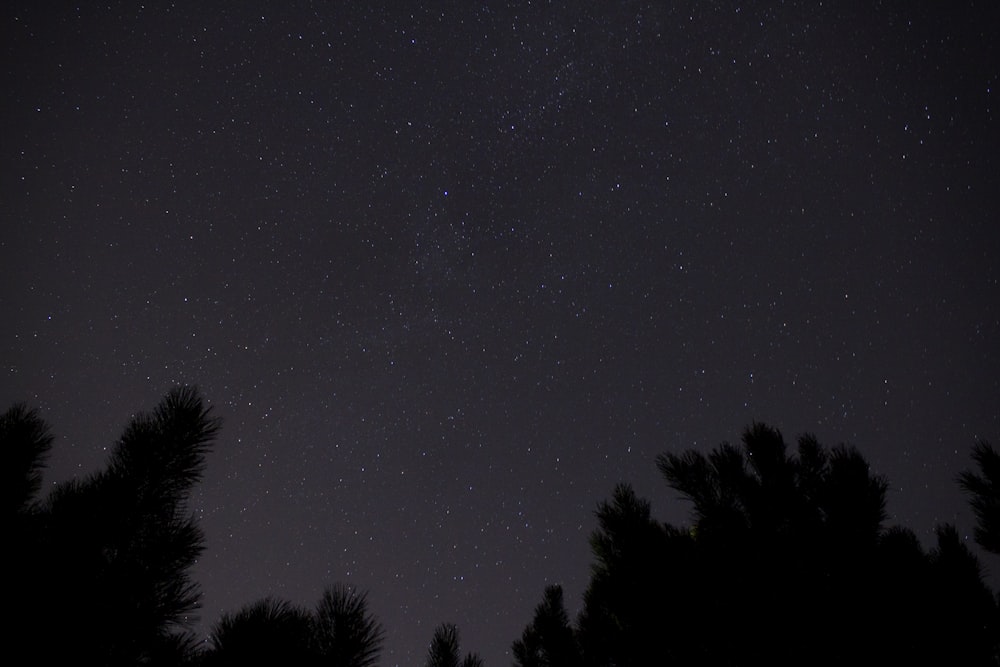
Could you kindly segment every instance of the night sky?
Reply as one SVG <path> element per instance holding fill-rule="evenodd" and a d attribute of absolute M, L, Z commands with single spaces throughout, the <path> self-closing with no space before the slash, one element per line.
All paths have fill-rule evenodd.
<path fill-rule="evenodd" d="M 735 441 L 754 419 L 779 427 L 789 440 L 810 431 L 826 444 L 853 443 L 890 482 L 889 521 L 913 528 L 928 547 L 939 521 L 971 533 L 972 515 L 955 481 L 978 437 L 1000 444 L 1000 46 L 999 3 L 899 2 L 670 3 L 666 2 L 380 2 L 3 3 L 0 111 L 0 402 L 37 406 L 56 434 L 47 483 L 97 471 L 132 412 L 151 409 L 174 383 L 198 384 L 225 425 L 191 505 L 206 533 L 206 551 L 193 575 L 205 591 L 200 633 L 223 613 L 270 594 L 312 607 L 326 584 L 341 581 L 362 588 L 388 633 L 382 665 L 420 665 L 436 625 L 457 622 L 463 647 L 502 667 L 547 583 L 563 583 L 571 614 L 579 608 L 589 569 L 593 511 L 619 481 L 630 481 L 662 521 L 684 523 L 689 508 L 664 484 L 654 465 L 656 454 Z M 996 588 L 1000 562 L 986 558 Z"/>

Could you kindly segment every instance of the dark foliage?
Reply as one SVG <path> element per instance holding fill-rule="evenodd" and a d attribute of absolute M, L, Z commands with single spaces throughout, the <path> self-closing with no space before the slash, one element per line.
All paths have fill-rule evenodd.
<path fill-rule="evenodd" d="M 685 665 L 924 664 L 997 665 L 997 639 L 1000 635 L 1000 611 L 984 582 L 976 559 L 949 525 L 939 528 L 936 548 L 926 553 L 912 531 L 885 527 L 887 481 L 870 471 L 868 463 L 856 449 L 841 446 L 828 451 L 811 436 L 802 436 L 791 455 L 779 431 L 757 423 L 745 431 L 741 448 L 725 443 L 708 454 L 692 451 L 662 454 L 656 462 L 667 483 L 692 505 L 692 524 L 686 528 L 660 524 L 651 517 L 650 505 L 625 484 L 616 488 L 612 499 L 597 508 L 598 528 L 592 537 L 593 570 L 573 635 L 577 664 L 622 667 L 655 664 Z M 543 645 L 567 637 L 553 592 L 548 589 L 535 618 L 512 648 L 519 666 L 554 664 Z M 981 448 L 975 453 L 984 477 L 963 476 L 963 485 L 979 497 L 994 492 L 989 471 L 996 469 Z"/>
<path fill-rule="evenodd" d="M 534 619 L 530 625 L 525 628 L 521 639 L 515 642 L 512 649 L 517 667 L 575 667 L 581 661 L 573 630 L 563 603 L 563 592 L 561 586 L 553 585 L 545 589 L 542 602 L 536 607 Z"/>
<path fill-rule="evenodd" d="M 2 474 L 3 511 L 10 521 L 15 517 L 28 511 L 41 486 L 42 475 L 53 438 L 49 433 L 48 428 L 35 410 L 31 410 L 22 404 L 17 404 L 8 409 L 0 418 L 0 447 L 5 455 L 6 464 Z"/>
<path fill-rule="evenodd" d="M 978 475 L 970 471 L 963 472 L 959 477 L 960 486 L 970 495 L 970 503 L 977 521 L 975 536 L 977 543 L 985 550 L 1000 555 L 1000 454 L 987 442 L 981 441 L 974 446 L 972 456 L 979 469 Z"/>
<path fill-rule="evenodd" d="M 205 664 L 219 667 L 256 664 L 265 665 L 293 664 L 298 665 L 319 664 L 312 645 L 313 619 L 307 611 L 294 606 L 285 601 L 265 598 L 242 609 L 234 615 L 225 614 L 216 624 L 211 639 L 211 648 L 206 657 Z"/>
<path fill-rule="evenodd" d="M 284 601 L 266 598 L 247 606 L 234 615 L 224 615 L 214 628 L 209 649 L 204 656 L 206 665 L 227 666 L 255 664 L 331 665 L 337 667 L 370 667 L 377 664 L 384 633 L 379 623 L 368 611 L 366 595 L 339 584 L 326 588 L 315 611 L 309 612 Z"/>
<path fill-rule="evenodd" d="M 623 483 L 597 509 L 598 528 L 591 537 L 592 574 L 575 627 L 569 620 L 560 586 L 547 587 L 532 619 L 512 648 L 516 667 L 672 665 L 923 664 L 1000 665 L 1000 612 L 997 599 L 984 583 L 979 563 L 952 526 L 938 527 L 936 547 L 926 552 L 912 530 L 885 527 L 887 484 L 855 449 L 842 446 L 827 450 L 810 436 L 802 436 L 791 454 L 779 431 L 757 423 L 745 431 L 741 447 L 724 443 L 708 454 L 694 451 L 661 454 L 656 463 L 668 484 L 692 505 L 692 525 L 678 528 L 653 519 L 650 504 Z M 52 437 L 37 413 L 17 404 L 0 417 L 0 444 L 6 453 L 6 517 L 12 548 L 9 596 L 17 612 L 8 624 L 12 646 L 31 646 L 35 662 L 116 665 L 214 665 L 279 664 L 375 667 L 385 632 L 368 610 L 366 595 L 340 584 L 326 588 L 313 612 L 268 597 L 218 621 L 207 646 L 199 645 L 189 629 L 200 595 L 188 572 L 202 551 L 203 537 L 186 504 L 218 427 L 195 389 L 181 388 L 170 391 L 153 413 L 134 416 L 113 449 L 106 470 L 56 486 L 46 499 L 37 498 Z M 977 517 L 976 540 L 997 554 L 1000 456 L 984 441 L 972 450 L 978 470 L 958 477 Z M 457 627 L 446 623 L 435 628 L 425 667 L 483 667 L 476 653 L 461 656 Z"/>
<path fill-rule="evenodd" d="M 368 611 L 366 595 L 346 586 L 336 585 L 325 590 L 314 615 L 314 629 L 315 643 L 319 654 L 325 659 L 326 663 L 340 667 L 370 667 L 377 664 L 384 635 L 382 627 Z"/>
<path fill-rule="evenodd" d="M 189 493 L 201 477 L 207 452 L 219 426 L 194 388 L 178 388 L 168 393 L 153 413 L 134 415 L 112 450 L 106 469 L 86 478 L 58 484 L 44 501 L 36 498 L 52 437 L 37 413 L 17 404 L 0 417 L 0 444 L 6 453 L 7 524 L 13 548 L 10 596 L 17 610 L 8 628 L 19 646 L 32 646 L 34 660 L 41 664 L 160 665 L 310 664 L 343 667 L 371 667 L 377 663 L 384 630 L 367 610 L 366 596 L 339 584 L 325 590 L 314 614 L 277 600 L 265 599 L 219 621 L 207 649 L 188 630 L 199 602 L 199 591 L 188 575 L 203 549 L 203 536 L 187 507 Z"/>
<path fill-rule="evenodd" d="M 17 571 L 11 593 L 20 612 L 14 622 L 15 636 L 35 650 L 42 664 L 69 661 L 102 664 L 171 664 L 189 654 L 192 643 L 185 632 L 199 603 L 199 592 L 188 573 L 203 548 L 203 536 L 186 507 L 188 493 L 201 476 L 205 456 L 219 426 L 194 388 L 180 388 L 170 391 L 153 413 L 135 415 L 114 447 L 106 469 L 83 480 L 59 484 L 42 503 L 23 496 L 16 501 L 19 509 L 11 527 L 17 549 L 12 563 Z M 37 492 L 43 454 L 48 448 L 47 430 L 34 413 L 17 408 L 4 415 L 4 446 L 15 453 L 15 466 L 27 483 L 22 487 L 32 494 Z"/>
<path fill-rule="evenodd" d="M 483 661 L 477 654 L 470 652 L 464 658 L 460 658 L 459 635 L 457 627 L 452 624 L 445 623 L 436 628 L 428 651 L 425 667 L 483 667 Z"/>

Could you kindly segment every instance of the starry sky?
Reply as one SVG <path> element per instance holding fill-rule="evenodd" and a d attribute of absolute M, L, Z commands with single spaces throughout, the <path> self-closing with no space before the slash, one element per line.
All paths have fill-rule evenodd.
<path fill-rule="evenodd" d="M 630 481 L 662 520 L 683 524 L 689 510 L 657 475 L 656 454 L 735 441 L 754 419 L 778 426 L 789 439 L 810 431 L 826 444 L 853 443 L 890 479 L 889 521 L 911 527 L 929 546 L 935 524 L 948 520 L 969 534 L 972 516 L 954 480 L 978 437 L 1000 443 L 1000 180 L 998 114 L 1000 5 L 996 3 L 826 2 L 245 2 L 3 3 L 0 123 L 0 401 L 36 405 L 57 434 L 47 482 L 94 472 L 132 412 L 150 409 L 176 383 L 198 384 L 225 425 L 191 504 L 206 533 L 206 551 L 194 575 L 205 591 L 200 633 L 225 612 L 269 594 L 312 606 L 329 582 L 364 588 L 387 633 L 382 665 L 420 665 L 436 624 L 458 623 L 463 647 L 502 667 L 547 583 L 562 583 L 571 613 L 579 608 L 588 574 L 593 511 L 619 481 Z"/>

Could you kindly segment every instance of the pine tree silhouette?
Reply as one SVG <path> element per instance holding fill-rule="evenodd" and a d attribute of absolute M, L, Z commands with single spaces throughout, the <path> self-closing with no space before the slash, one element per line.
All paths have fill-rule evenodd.
<path fill-rule="evenodd" d="M 205 660 L 206 664 L 217 667 L 254 664 L 334 665 L 338 667 L 371 667 L 377 664 L 384 636 L 382 627 L 368 609 L 367 595 L 340 584 L 325 588 L 315 611 L 310 612 L 283 600 L 265 598 L 249 605 L 234 614 L 225 614 L 214 626 Z"/>
<path fill-rule="evenodd" d="M 594 565 L 576 630 L 582 665 L 623 667 L 653 664 L 694 665 L 894 664 L 931 662 L 996 666 L 996 637 L 1000 635 L 998 604 L 983 581 L 978 562 L 950 526 L 939 527 L 937 547 L 926 553 L 911 530 L 885 528 L 887 480 L 871 473 L 869 464 L 856 449 L 842 446 L 827 450 L 811 436 L 800 437 L 796 452 L 790 454 L 780 431 L 756 423 L 744 432 L 742 448 L 724 443 L 706 455 L 696 451 L 662 454 L 656 462 L 668 484 L 692 505 L 692 524 L 687 527 L 662 526 L 652 518 L 649 504 L 624 485 L 597 508 L 598 528 L 591 539 Z M 529 629 L 515 647 L 530 659 L 538 658 L 537 640 Z"/>
<path fill-rule="evenodd" d="M 460 658 L 459 639 L 459 633 L 455 624 L 443 623 L 436 628 L 428 651 L 425 667 L 483 667 L 483 660 L 475 653 L 469 651 L 464 658 Z"/>
<path fill-rule="evenodd" d="M 42 664 L 69 661 L 113 665 L 129 665 L 175 659 L 188 654 L 192 642 L 188 630 L 199 602 L 199 591 L 188 573 L 203 548 L 203 536 L 187 506 L 188 494 L 201 477 L 204 460 L 219 427 L 196 389 L 184 387 L 171 390 L 152 413 L 135 415 L 113 448 L 106 469 L 89 477 L 59 484 L 44 501 L 31 500 L 38 489 L 41 466 L 51 438 L 35 413 L 16 407 L 6 413 L 0 426 L 4 445 L 15 463 L 8 476 L 23 480 L 12 484 L 8 507 L 15 510 L 13 531 L 19 547 L 13 563 L 18 570 L 12 594 L 19 612 L 11 625 L 20 644 L 31 646 Z"/>
<path fill-rule="evenodd" d="M 581 661 L 573 629 L 563 603 L 563 591 L 560 585 L 552 585 L 545 588 L 542 602 L 536 607 L 534 619 L 530 625 L 525 628 L 521 639 L 515 642 L 512 649 L 516 667 L 576 667 Z"/>
<path fill-rule="evenodd" d="M 994 554 L 1000 555 L 1000 455 L 987 441 L 980 441 L 973 449 L 972 457 L 979 469 L 979 475 L 967 470 L 959 475 L 960 487 L 970 495 L 970 504 L 974 512 L 977 522 L 975 533 L 975 539 L 982 548 Z"/>

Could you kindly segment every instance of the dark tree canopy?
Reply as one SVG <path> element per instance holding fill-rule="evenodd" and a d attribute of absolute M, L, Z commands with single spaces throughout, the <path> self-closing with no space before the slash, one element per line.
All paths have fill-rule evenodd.
<path fill-rule="evenodd" d="M 47 426 L 35 410 L 28 409 L 24 404 L 17 404 L 8 409 L 0 418 L 0 451 L 4 452 L 6 463 L 3 469 L 2 492 L 4 496 L 4 511 L 9 520 L 20 514 L 26 513 L 41 487 L 42 476 L 47 456 L 51 447 L 52 439 Z"/>
<path fill-rule="evenodd" d="M 779 431 L 759 423 L 745 430 L 740 447 L 725 442 L 707 454 L 696 450 L 664 453 L 655 461 L 667 484 L 691 506 L 691 525 L 674 526 L 656 521 L 650 504 L 623 483 L 595 510 L 598 526 L 591 537 L 592 571 L 579 616 L 571 623 L 560 586 L 547 586 L 532 620 L 512 647 L 515 667 L 634 667 L 649 665 L 758 665 L 923 664 L 1000 665 L 1000 601 L 984 583 L 980 564 L 953 526 L 938 526 L 935 546 L 926 551 L 912 530 L 885 526 L 887 483 L 854 447 L 826 448 L 805 434 L 791 453 Z M 384 629 L 369 611 L 366 594 L 339 584 L 325 588 L 314 611 L 269 597 L 220 618 L 207 644 L 199 644 L 189 629 L 201 595 L 189 572 L 203 549 L 203 536 L 187 505 L 219 426 L 195 388 L 176 388 L 151 413 L 134 415 L 112 449 L 106 469 L 82 479 L 57 484 L 45 498 L 37 498 L 52 437 L 38 413 L 18 404 L 0 416 L 0 445 L 6 454 L 6 518 L 12 550 L 9 596 L 16 611 L 8 623 L 14 646 L 30 648 L 39 664 L 164 665 L 212 665 L 280 664 L 376 667 L 382 648 Z M 1000 455 L 983 441 L 972 450 L 978 471 L 959 475 L 977 520 L 976 541 L 987 550 L 1000 554 Z M 461 654 L 456 625 L 437 625 L 427 652 L 425 667 L 483 667 L 476 653 Z"/>
<path fill-rule="evenodd" d="M 135 414 L 112 449 L 106 468 L 85 478 L 57 484 L 44 500 L 37 497 L 52 436 L 36 412 L 17 404 L 0 417 L 0 444 L 6 454 L 5 483 L 7 523 L 13 549 L 10 595 L 17 612 L 10 621 L 11 636 L 35 652 L 32 658 L 41 664 L 75 663 L 108 665 L 263 664 L 335 665 L 339 667 L 371 667 L 377 663 L 385 632 L 368 610 L 366 595 L 340 584 L 325 589 L 314 613 L 268 597 L 218 621 L 208 646 L 198 642 L 190 630 L 201 594 L 188 573 L 203 549 L 203 536 L 187 505 L 191 490 L 201 479 L 207 454 L 219 427 L 196 388 L 180 387 L 169 392 L 152 413 Z"/>
<path fill-rule="evenodd" d="M 220 667 L 253 664 L 329 665 L 337 667 L 370 667 L 377 664 L 384 636 L 382 627 L 368 609 L 367 596 L 341 583 L 325 588 L 315 610 L 311 612 L 283 600 L 265 598 L 246 606 L 235 614 L 225 614 L 213 629 L 210 647 L 204 658 L 208 665 Z"/>
<path fill-rule="evenodd" d="M 377 663 L 384 636 L 383 627 L 368 611 L 367 595 L 346 586 L 338 584 L 328 588 L 324 591 L 314 616 L 314 630 L 318 651 L 329 663 L 341 667 L 371 667 Z"/>
<path fill-rule="evenodd" d="M 692 505 L 692 524 L 686 528 L 662 524 L 653 519 L 650 505 L 625 484 L 597 508 L 598 527 L 591 539 L 594 564 L 576 627 L 571 629 L 580 664 L 603 667 L 660 664 L 678 665 L 925 664 L 998 665 L 1000 614 L 975 557 L 950 526 L 939 527 L 936 547 L 927 553 L 911 530 L 885 527 L 887 480 L 873 472 L 857 449 L 841 446 L 828 450 L 809 435 L 799 438 L 795 451 L 790 453 L 780 432 L 761 423 L 746 429 L 740 447 L 724 443 L 707 454 L 696 451 L 663 453 L 656 462 L 668 485 Z M 548 664 L 543 644 L 564 636 L 554 593 L 548 589 L 533 621 L 512 648 L 519 666 Z M 966 476 L 962 481 L 974 491 L 989 489 L 990 460 L 977 450 L 984 478 Z"/>
<path fill-rule="evenodd" d="M 571 624 L 563 603 L 563 591 L 560 585 L 552 585 L 545 589 L 542 602 L 536 607 L 534 619 L 524 631 L 521 639 L 515 642 L 512 649 L 516 667 L 574 667 L 580 663 L 579 651 Z"/>
<path fill-rule="evenodd" d="M 269 598 L 264 598 L 243 608 L 234 614 L 224 614 L 214 627 L 211 638 L 211 646 L 205 661 L 207 665 L 220 667 L 255 664 L 267 665 L 290 664 L 308 665 L 316 662 L 312 649 L 313 620 L 310 614 L 286 601 Z"/>
<path fill-rule="evenodd" d="M 35 500 L 42 465 L 51 437 L 35 413 L 16 406 L 2 418 L 2 443 L 14 463 L 14 473 L 25 478 L 9 505 L 17 510 L 12 528 L 18 549 L 12 563 L 16 573 L 12 595 L 20 612 L 14 622 L 15 635 L 36 651 L 42 664 L 68 660 L 107 665 L 176 660 L 193 646 L 186 632 L 199 602 L 199 590 L 188 574 L 203 548 L 203 535 L 186 507 L 188 495 L 201 476 L 206 454 L 219 426 L 195 388 L 177 388 L 168 393 L 153 413 L 134 416 L 113 448 L 107 468 L 82 480 L 61 483 L 43 500 Z"/>
<path fill-rule="evenodd" d="M 968 470 L 959 475 L 959 484 L 970 496 L 970 501 L 977 523 L 975 534 L 976 541 L 985 550 L 1000 555 L 1000 455 L 987 441 L 980 441 L 973 449 L 972 457 L 979 470 L 979 475 Z"/>
<path fill-rule="evenodd" d="M 425 667 L 483 667 L 483 661 L 477 654 L 470 652 L 464 658 L 460 658 L 459 637 L 458 627 L 453 624 L 445 623 L 436 627 L 428 652 Z"/>

